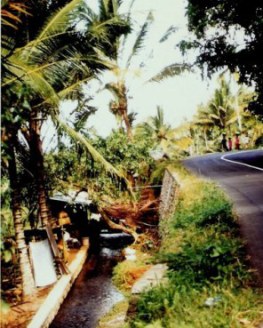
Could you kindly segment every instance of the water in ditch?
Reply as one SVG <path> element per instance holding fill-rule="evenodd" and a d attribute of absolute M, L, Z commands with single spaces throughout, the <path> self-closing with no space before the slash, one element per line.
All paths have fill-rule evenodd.
<path fill-rule="evenodd" d="M 103 238 L 104 241 L 96 253 L 90 256 L 86 262 L 81 272 L 75 282 L 73 288 L 72 288 L 54 320 L 50 326 L 52 328 L 96 328 L 99 319 L 111 309 L 113 305 L 124 299 L 123 295 L 115 287 L 112 282 L 112 272 L 115 265 L 123 259 L 121 249 L 132 241 L 130 239 L 125 241 L 120 243 L 115 243 L 116 239 L 112 234 L 107 237 Z M 118 239 L 120 236 L 116 236 Z"/>

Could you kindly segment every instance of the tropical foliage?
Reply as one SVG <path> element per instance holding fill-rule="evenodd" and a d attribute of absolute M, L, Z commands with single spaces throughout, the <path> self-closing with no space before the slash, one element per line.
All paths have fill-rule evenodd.
<path fill-rule="evenodd" d="M 252 100 L 250 109 L 261 116 L 263 112 L 262 107 L 262 66 L 261 53 L 263 38 L 262 18 L 263 12 L 262 3 L 256 0 L 253 0 L 248 7 L 242 0 L 235 1 L 225 0 L 219 2 L 215 0 L 211 1 L 207 0 L 200 1 L 190 0 L 187 5 L 188 27 L 195 35 L 195 40 L 190 42 L 182 41 L 181 46 L 184 51 L 192 47 L 199 49 L 200 53 L 197 59 L 197 64 L 203 67 L 207 67 L 209 75 L 219 69 L 227 67 L 232 73 L 239 72 L 239 81 L 248 85 L 255 83 L 257 94 Z"/>
<path fill-rule="evenodd" d="M 93 17 L 93 21 L 88 20 L 85 30 L 77 29 L 76 12 L 87 5 L 81 0 L 62 1 L 40 2 L 28 1 L 26 10 L 11 1 L 3 4 L 3 15 L 16 19 L 10 10 L 17 10 L 19 18 L 15 20 L 21 25 L 13 26 L 4 21 L 2 43 L 3 43 L 2 62 L 3 82 L 2 86 L 3 96 L 3 120 L 2 139 L 4 143 L 3 152 L 3 162 L 8 169 L 11 192 L 11 201 L 15 225 L 17 246 L 20 251 L 20 260 L 24 293 L 29 294 L 32 289 L 28 257 L 23 232 L 23 223 L 21 219 L 21 193 L 23 186 L 18 179 L 17 150 L 20 146 L 20 136 L 22 132 L 26 148 L 29 149 L 31 162 L 31 173 L 35 180 L 38 197 L 38 206 L 42 223 L 46 224 L 50 215 L 47 202 L 47 194 L 42 147 L 42 141 L 40 137 L 42 123 L 49 115 L 58 122 L 58 109 L 60 99 L 67 97 L 78 97 L 81 92 L 80 85 L 95 75 L 98 70 L 105 68 L 105 64 L 97 58 L 96 53 L 97 49 L 107 47 L 110 56 L 114 55 L 115 41 L 124 33 L 129 32 L 129 24 L 116 13 L 117 3 L 101 1 L 101 14 Z M 84 139 L 85 144 L 96 159 L 104 160 Z M 67 132 L 71 132 L 70 128 L 59 121 L 60 126 L 67 128 Z M 23 29 L 23 23 L 27 27 Z M 26 286 L 31 284 L 31 288 Z"/>
<path fill-rule="evenodd" d="M 255 96 L 253 92 L 241 85 L 235 95 L 231 88 L 231 81 L 227 81 L 226 75 L 220 76 L 218 83 L 219 87 L 215 90 L 211 99 L 205 104 L 200 104 L 192 121 L 185 123 L 180 127 L 180 132 L 177 128 L 177 135 L 180 133 L 184 135 L 184 141 L 189 140 L 185 143 L 184 150 L 191 154 L 218 151 L 222 151 L 221 144 L 223 134 L 228 138 L 233 138 L 237 133 L 241 140 L 241 148 L 245 149 L 250 148 L 260 144 L 260 139 L 262 135 L 263 127 L 259 117 L 251 114 L 248 110 L 249 104 L 251 100 Z"/>

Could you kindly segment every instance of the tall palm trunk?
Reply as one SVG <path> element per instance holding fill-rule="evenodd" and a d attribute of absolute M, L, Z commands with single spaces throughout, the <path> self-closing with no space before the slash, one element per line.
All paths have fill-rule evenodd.
<path fill-rule="evenodd" d="M 210 150 L 209 149 L 208 144 L 207 134 L 207 132 L 205 129 L 203 132 L 204 136 L 206 151 Z"/>
<path fill-rule="evenodd" d="M 132 130 L 131 123 L 128 116 L 128 106 L 127 95 L 127 91 L 124 83 L 122 84 L 121 85 L 120 90 L 121 90 L 119 102 L 119 111 L 124 122 L 126 128 L 126 132 L 129 140 L 132 140 Z"/>
<path fill-rule="evenodd" d="M 17 178 L 17 170 L 14 146 L 10 142 L 9 155 L 9 174 L 11 194 L 11 205 L 14 223 L 15 235 L 16 241 L 16 245 L 18 252 L 20 269 L 22 278 L 22 283 L 23 295 L 31 295 L 34 291 L 34 281 L 29 259 L 25 237 L 23 227 L 21 205 L 21 195 L 19 186 Z"/>
<path fill-rule="evenodd" d="M 237 117 L 238 127 L 241 132 L 242 130 L 242 118 L 241 114 L 240 109 L 238 98 L 238 96 L 236 96 L 235 101 L 235 109 Z"/>
<path fill-rule="evenodd" d="M 44 158 L 43 160 L 42 142 L 40 136 L 41 124 L 41 120 L 37 117 L 37 113 L 33 113 L 30 120 L 30 144 L 31 158 L 34 168 L 34 173 L 37 185 L 38 199 L 39 213 L 42 224 L 45 226 L 51 218 L 51 217 L 47 201 L 48 197 L 47 191 L 45 185 Z"/>
<path fill-rule="evenodd" d="M 126 129 L 127 135 L 129 140 L 132 140 L 132 129 L 129 119 L 127 112 L 127 106 L 126 108 L 122 108 L 121 111 L 123 119 Z"/>

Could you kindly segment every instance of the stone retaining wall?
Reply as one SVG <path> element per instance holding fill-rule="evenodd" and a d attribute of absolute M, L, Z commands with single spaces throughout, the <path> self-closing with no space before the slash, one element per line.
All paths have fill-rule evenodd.
<path fill-rule="evenodd" d="M 159 211 L 160 219 L 162 219 L 168 216 L 173 213 L 176 205 L 177 196 L 178 194 L 179 184 L 179 180 L 175 173 L 172 172 L 168 169 L 166 169 L 164 174 L 162 186 L 161 191 L 160 200 Z"/>

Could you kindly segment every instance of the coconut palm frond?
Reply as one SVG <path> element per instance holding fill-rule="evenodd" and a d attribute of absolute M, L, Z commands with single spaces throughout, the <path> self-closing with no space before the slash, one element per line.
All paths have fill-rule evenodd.
<path fill-rule="evenodd" d="M 61 9 L 60 9 L 53 15 L 48 20 L 46 24 L 37 38 L 31 42 L 31 48 L 30 52 L 31 54 L 42 41 L 45 38 L 53 33 L 57 33 L 59 31 L 63 31 L 68 24 L 69 23 L 70 15 L 72 12 L 83 0 L 73 0 L 67 4 Z"/>
<path fill-rule="evenodd" d="M 194 122 L 196 125 L 214 125 L 213 121 L 210 119 L 199 119 Z"/>
<path fill-rule="evenodd" d="M 166 67 L 160 72 L 154 76 L 149 80 L 146 82 L 160 82 L 165 79 L 173 76 L 178 75 L 186 71 L 191 71 L 191 67 L 190 66 L 186 64 L 181 64 L 175 63 Z"/>
<path fill-rule="evenodd" d="M 216 120 L 220 120 L 220 117 L 217 115 L 212 113 L 208 113 L 208 116 Z"/>
<path fill-rule="evenodd" d="M 226 113 L 227 110 L 225 110 L 227 109 L 221 106 L 218 106 L 218 109 L 223 112 Z"/>
<path fill-rule="evenodd" d="M 74 83 L 62 90 L 58 92 L 58 96 L 63 99 L 64 98 L 69 95 L 77 91 L 83 84 L 88 82 L 95 77 L 91 75 L 89 76 L 79 80 L 78 81 Z"/>
<path fill-rule="evenodd" d="M 118 15 L 118 10 L 122 3 L 122 1 L 120 0 L 111 0 L 113 10 L 112 10 L 114 15 Z"/>
<path fill-rule="evenodd" d="M 91 115 L 95 114 L 95 113 L 98 109 L 97 107 L 90 105 L 90 102 L 94 99 L 93 97 L 83 98 L 86 97 L 82 95 L 81 97 L 76 100 L 78 100 L 78 104 L 76 108 L 69 114 L 70 116 L 74 113 L 74 120 L 73 124 L 76 131 L 80 131 L 84 128 L 87 121 Z"/>
<path fill-rule="evenodd" d="M 68 97 L 70 97 L 70 99 L 75 99 L 74 94 L 79 92 L 79 88 L 85 83 L 89 81 L 95 77 L 93 76 L 89 76 L 74 83 L 69 86 L 58 92 L 57 93 L 57 97 L 58 95 L 59 99 L 64 99 Z M 44 99 L 46 100 L 34 106 L 34 108 L 42 107 L 44 105 L 50 102 L 50 98 L 48 97 Z"/>
<path fill-rule="evenodd" d="M 44 98 L 48 99 L 48 103 L 55 105 L 58 105 L 59 101 L 59 98 L 51 83 L 50 84 L 47 80 L 40 72 L 34 71 L 31 66 L 27 65 L 23 62 L 13 58 L 12 62 L 13 66 L 12 70 L 15 75 L 14 79 L 10 79 L 3 84 L 3 87 L 16 81 L 22 79 L 24 83 L 30 86 L 33 90 Z"/>
<path fill-rule="evenodd" d="M 20 79 L 22 75 L 27 75 L 29 76 L 35 74 L 40 74 L 44 71 L 50 68 L 53 74 L 54 72 L 54 66 L 56 66 L 59 64 L 68 63 L 69 59 L 65 59 L 57 61 L 46 63 L 42 65 L 35 66 L 27 65 L 20 60 L 13 57 L 11 59 L 13 67 L 15 67 L 16 72 L 17 70 L 17 75 L 11 79 L 5 81 L 3 85 L 3 86 L 14 83 L 15 81 Z M 74 58 L 71 58 L 70 62 L 74 62 L 74 60 Z M 19 70 L 23 71 L 19 75 Z M 75 60 L 79 60 L 79 58 L 76 58 Z"/>
<path fill-rule="evenodd" d="M 92 24 L 92 23 L 97 17 L 97 16 L 93 10 L 90 7 L 86 6 L 83 8 L 82 8 L 76 12 L 76 16 L 77 14 L 80 21 L 85 21 L 86 24 Z"/>
<path fill-rule="evenodd" d="M 27 7 L 24 3 L 20 2 L 16 2 L 8 1 L 7 2 L 3 1 L 1 5 L 1 17 L 2 25 L 5 25 L 11 27 L 16 30 L 18 29 L 18 24 L 22 23 L 22 21 L 20 18 L 21 15 L 26 15 L 31 16 L 31 14 L 27 11 Z"/>
<path fill-rule="evenodd" d="M 88 151 L 94 160 L 97 161 L 102 164 L 106 171 L 119 177 L 124 178 L 124 176 L 122 172 L 120 172 L 108 162 L 105 159 L 92 145 L 84 136 L 79 133 L 73 128 L 68 125 L 63 121 L 56 115 L 53 114 L 52 117 L 53 119 L 59 126 L 61 128 L 73 139 L 76 140 L 82 144 Z"/>
<path fill-rule="evenodd" d="M 15 45 L 13 44 L 15 43 L 13 38 L 9 36 L 5 35 L 2 35 L 1 38 L 1 58 L 9 57 L 8 56 L 13 49 Z"/>
<path fill-rule="evenodd" d="M 108 17 L 109 11 L 109 4 L 110 0 L 102 0 L 100 1 L 99 2 L 99 7 L 100 17 L 104 18 Z"/>
<path fill-rule="evenodd" d="M 16 25 L 10 22 L 6 19 L 5 20 L 2 16 L 1 19 L 2 24 L 7 26 L 11 27 L 16 30 L 18 29 Z"/>
<path fill-rule="evenodd" d="M 120 40 L 118 48 L 119 48 L 119 57 L 122 58 L 124 50 L 125 50 L 126 46 L 126 44 L 128 37 L 129 34 L 127 34 L 121 37 L 123 38 Z M 129 22 L 131 21 L 131 11 L 134 4 L 136 0 L 132 0 L 130 3 L 127 13 L 126 18 L 128 23 Z"/>
<path fill-rule="evenodd" d="M 90 25 L 89 29 L 88 34 L 90 34 L 91 39 L 94 43 L 100 47 L 101 47 L 102 43 L 107 49 L 107 51 L 112 48 L 118 39 L 119 36 L 115 33 L 113 34 L 111 33 L 113 28 L 115 27 L 120 29 L 127 29 L 127 22 L 120 18 L 115 16 L 103 21 L 100 21 L 96 20 Z M 126 34 L 129 31 L 125 31 Z"/>
<path fill-rule="evenodd" d="M 167 29 L 167 30 L 164 35 L 163 35 L 159 41 L 161 43 L 166 41 L 171 35 L 177 31 L 178 31 L 178 28 L 172 25 Z"/>
<path fill-rule="evenodd" d="M 100 0 L 99 3 L 99 15 L 102 19 L 106 19 L 112 16 L 118 16 L 118 10 L 121 4 L 121 1 L 119 0 Z"/>
<path fill-rule="evenodd" d="M 84 127 L 87 122 L 87 121 L 91 115 L 95 114 L 95 113 L 97 110 L 97 108 L 93 106 L 87 105 L 83 105 L 85 106 L 82 110 L 78 110 L 75 114 L 74 123 L 74 127 L 76 131 L 79 131 L 84 128 Z"/>
<path fill-rule="evenodd" d="M 95 161 L 99 162 L 103 166 L 106 171 L 124 180 L 126 184 L 129 191 L 135 200 L 135 196 L 132 190 L 132 188 L 124 173 L 118 170 L 103 157 L 92 145 L 85 137 L 76 131 L 68 125 L 55 114 L 53 114 L 52 117 L 53 119 L 59 126 L 61 128 L 73 139 L 76 140 L 82 144 L 87 150 Z"/>
<path fill-rule="evenodd" d="M 107 90 L 113 95 L 116 102 L 119 102 L 120 96 L 120 91 L 117 86 L 113 83 L 107 83 L 104 88 L 105 89 Z"/>
<path fill-rule="evenodd" d="M 76 33 L 76 31 L 68 30 L 60 31 L 51 35 L 48 35 L 39 40 L 39 43 L 41 43 L 41 48 L 40 52 L 43 48 L 42 48 L 45 44 L 45 42 L 52 42 L 57 39 L 57 38 L 62 36 L 65 35 Z M 34 44 L 35 40 L 33 40 L 28 42 L 24 45 L 24 46 L 16 48 L 14 52 L 19 55 L 23 54 L 24 57 L 27 57 L 27 55 L 31 50 L 31 57 L 33 56 L 32 53 L 31 49 L 33 44 Z M 38 51 L 37 47 L 34 52 L 34 54 L 37 53 L 37 49 Z M 55 49 L 55 44 L 54 47 Z M 56 47 L 59 48 L 61 47 Z M 47 49 L 47 46 L 46 47 Z M 28 53 L 27 52 L 28 50 Z"/>
<path fill-rule="evenodd" d="M 93 49 L 97 56 L 97 59 L 94 58 L 94 62 L 99 63 L 106 67 L 108 69 L 114 70 L 118 68 L 115 61 L 110 58 L 101 50 L 95 47 L 93 47 Z"/>
<path fill-rule="evenodd" d="M 22 13 L 26 15 L 32 16 L 32 14 L 27 10 L 28 8 L 25 4 L 20 2 L 21 3 L 17 2 L 15 3 L 11 3 L 9 4 L 10 8 L 18 12 L 18 13 Z"/>
<path fill-rule="evenodd" d="M 238 121 L 238 115 L 236 114 L 232 116 L 226 123 L 227 127 L 228 126 Z"/>
<path fill-rule="evenodd" d="M 149 12 L 144 23 L 141 28 L 134 43 L 132 50 L 129 56 L 125 66 L 127 68 L 129 67 L 132 59 L 138 52 L 142 47 L 145 39 L 145 37 L 148 31 L 148 28 L 153 19 L 152 18 L 152 14 L 153 13 Z"/>
<path fill-rule="evenodd" d="M 217 104 L 214 102 L 210 102 L 208 105 L 210 111 L 214 112 L 212 113 L 217 113 Z"/>
<path fill-rule="evenodd" d="M 131 16 L 131 11 L 136 0 L 132 0 L 129 5 L 128 12 L 127 10 L 128 14 L 128 18 L 132 17 Z"/>
<path fill-rule="evenodd" d="M 128 119 L 131 125 L 132 126 L 133 126 L 133 122 L 134 123 L 136 119 L 137 114 L 138 113 L 132 112 L 128 114 Z"/>
<path fill-rule="evenodd" d="M 157 112 L 156 121 L 157 125 L 155 126 L 159 127 L 163 125 L 164 125 L 164 112 L 162 107 L 158 106 L 157 107 Z"/>

